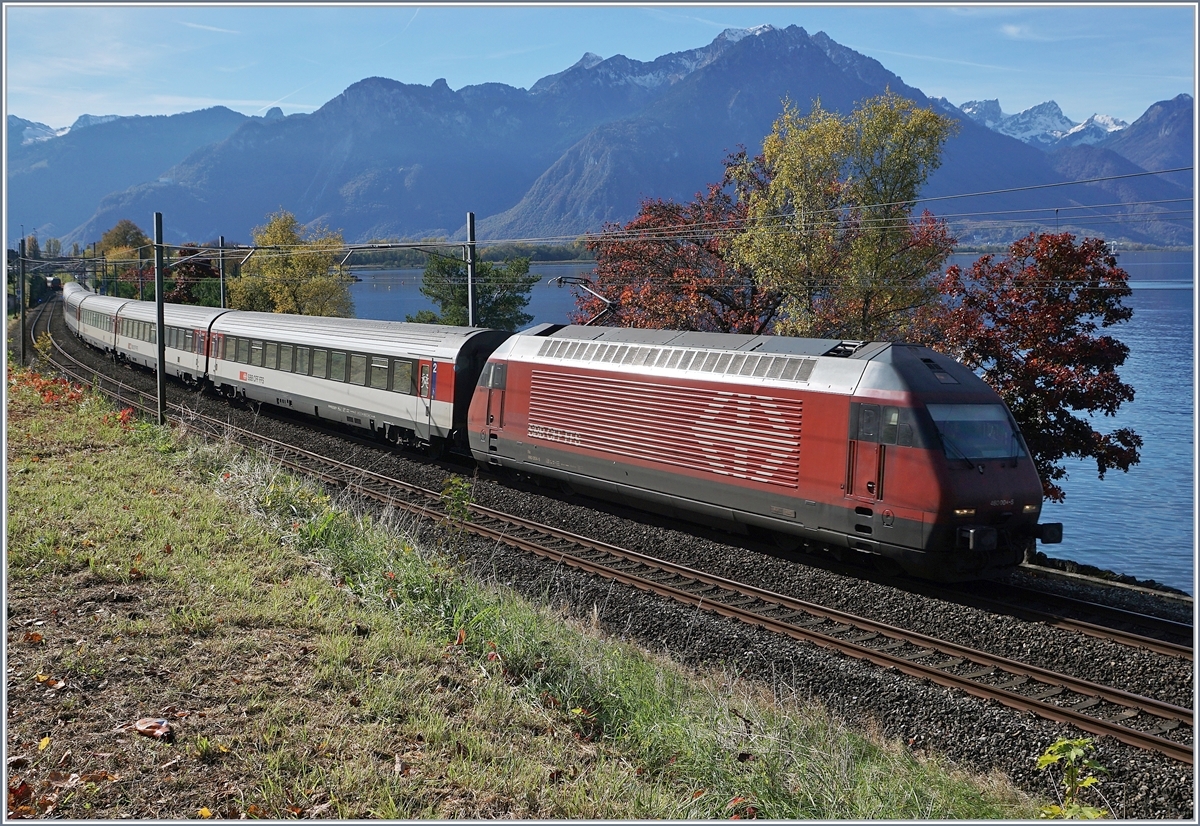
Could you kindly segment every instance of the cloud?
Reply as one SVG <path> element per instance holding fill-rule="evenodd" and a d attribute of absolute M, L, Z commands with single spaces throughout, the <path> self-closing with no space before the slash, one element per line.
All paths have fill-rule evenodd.
<path fill-rule="evenodd" d="M 1083 34 L 1067 36 L 1047 33 L 1024 24 L 1005 24 L 1000 27 L 1000 32 L 1008 39 L 1029 42 L 1062 42 L 1076 40 L 1092 40 L 1103 39 L 1104 35 L 1094 34 Z"/>
<path fill-rule="evenodd" d="M 922 54 L 917 54 L 862 47 L 857 47 L 848 45 L 848 47 L 864 53 L 891 55 L 908 59 L 950 64 L 997 71 L 1026 71 L 1015 67 L 978 63 L 969 61 L 938 57 Z"/>
<path fill-rule="evenodd" d="M 243 32 L 232 30 L 224 29 L 212 26 L 188 22 L 183 22 L 182 25 L 191 28 L 214 32 L 240 35 Z"/>

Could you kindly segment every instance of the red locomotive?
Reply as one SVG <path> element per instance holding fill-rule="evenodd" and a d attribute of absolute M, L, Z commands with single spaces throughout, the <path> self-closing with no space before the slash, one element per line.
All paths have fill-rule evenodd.
<path fill-rule="evenodd" d="M 914 345 L 617 328 L 544 325 L 510 337 L 492 355 L 480 379 L 468 416 L 470 449 L 478 462 L 554 479 L 596 495 L 709 522 L 764 529 L 786 539 L 875 555 L 919 576 L 942 580 L 974 579 L 1019 564 L 1034 540 L 1061 542 L 1061 523 L 1038 525 L 1043 488 L 1012 416 L 994 391 L 966 367 L 927 348 Z"/>

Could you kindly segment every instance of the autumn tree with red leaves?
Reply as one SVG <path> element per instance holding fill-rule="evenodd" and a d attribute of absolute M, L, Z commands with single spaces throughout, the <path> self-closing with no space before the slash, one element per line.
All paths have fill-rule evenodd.
<path fill-rule="evenodd" d="M 195 295 L 197 286 L 203 281 L 219 278 L 219 273 L 210 262 L 200 257 L 201 251 L 197 244 L 185 244 L 177 250 L 179 258 L 168 270 L 174 285 L 164 293 L 164 300 L 171 303 L 184 304 L 200 304 L 201 300 Z"/>
<path fill-rule="evenodd" d="M 1116 374 L 1128 355 L 1128 347 L 1101 330 L 1129 320 L 1133 311 L 1121 302 L 1131 294 L 1127 276 L 1101 239 L 1089 238 L 1077 243 L 1071 234 L 1032 234 L 1013 243 L 1004 259 L 985 254 L 966 271 L 956 265 L 949 268 L 940 286 L 945 304 L 928 310 L 924 317 L 926 342 L 978 371 L 1005 401 L 1024 434 L 1048 499 L 1061 502 L 1066 494 L 1056 482 L 1068 476 L 1061 460 L 1068 458 L 1095 458 L 1100 479 L 1113 468 L 1125 471 L 1138 462 L 1141 439 L 1130 427 L 1103 433 L 1096 429 L 1087 414 L 1113 415 L 1122 403 L 1134 399 L 1134 390 Z"/>
<path fill-rule="evenodd" d="M 607 224 L 602 234 L 587 238 L 586 247 L 597 255 L 592 288 L 614 303 L 603 324 L 613 326 L 760 334 L 769 331 L 781 301 L 780 294 L 760 288 L 748 270 L 734 265 L 725 258 L 730 233 L 740 228 L 745 215 L 744 202 L 733 197 L 719 184 L 713 184 L 686 205 L 654 198 L 644 201 L 637 216 L 627 224 Z M 607 305 L 599 299 L 586 294 L 579 297 L 572 321 L 582 323 L 599 314 Z"/>

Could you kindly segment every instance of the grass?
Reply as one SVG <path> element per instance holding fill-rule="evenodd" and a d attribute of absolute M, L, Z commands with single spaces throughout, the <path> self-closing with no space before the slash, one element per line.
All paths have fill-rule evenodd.
<path fill-rule="evenodd" d="M 8 459 L 9 716 L 10 812 L 68 818 L 264 817 L 421 818 L 1033 818 L 1038 806 L 995 777 L 970 778 L 934 758 L 918 759 L 900 744 L 842 726 L 816 705 L 716 671 L 697 675 L 492 585 L 476 582 L 455 570 L 455 533 L 418 546 L 415 526 L 393 512 L 376 519 L 260 458 L 128 419 L 90 395 L 48 394 L 28 372 L 9 376 Z M 168 719 L 175 737 L 158 741 L 122 728 L 146 716 Z"/>

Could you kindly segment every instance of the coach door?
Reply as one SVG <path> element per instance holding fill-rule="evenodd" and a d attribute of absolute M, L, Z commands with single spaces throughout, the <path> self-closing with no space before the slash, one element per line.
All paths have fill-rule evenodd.
<path fill-rule="evenodd" d="M 421 360 L 419 364 L 418 371 L 417 394 L 419 398 L 419 403 L 423 408 L 423 418 L 425 426 L 425 434 L 419 434 L 422 438 L 428 439 L 433 431 L 433 425 L 432 402 L 435 389 L 436 374 L 434 362 Z"/>
<path fill-rule="evenodd" d="M 853 404 L 852 408 L 847 483 L 846 488 L 847 496 L 868 503 L 875 503 L 883 499 L 883 490 L 885 455 L 886 446 L 880 444 L 881 418 L 881 409 L 879 405 L 869 404 Z"/>

